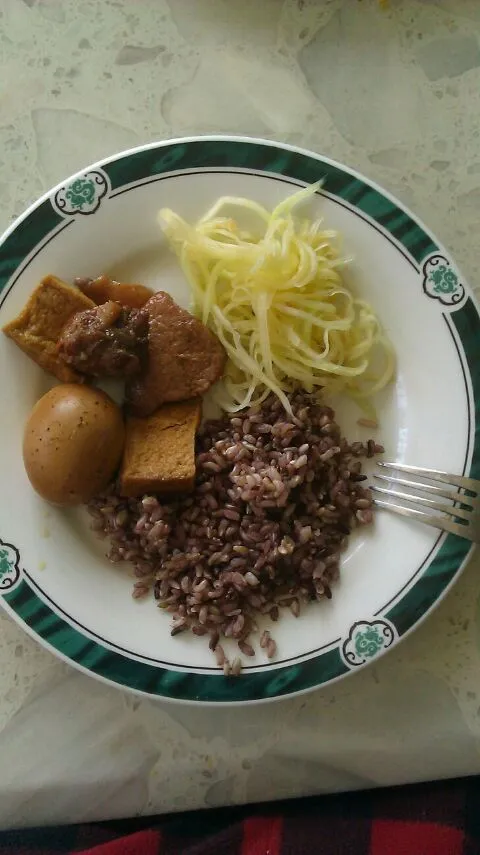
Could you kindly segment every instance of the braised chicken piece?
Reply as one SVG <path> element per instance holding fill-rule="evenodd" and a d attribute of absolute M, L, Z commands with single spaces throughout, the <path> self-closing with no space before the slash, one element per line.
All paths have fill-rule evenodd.
<path fill-rule="evenodd" d="M 100 305 L 109 301 L 113 301 L 132 308 L 142 308 L 149 299 L 153 296 L 154 292 L 149 288 L 140 284 L 132 284 L 122 283 L 103 275 L 94 279 L 86 278 L 75 278 L 74 283 L 80 290 L 85 295 L 98 305 Z"/>
<path fill-rule="evenodd" d="M 226 354 L 220 342 L 208 328 L 187 311 L 179 307 L 168 293 L 159 291 L 145 305 L 144 309 L 148 314 L 148 360 L 143 371 L 127 383 L 126 400 L 130 413 L 139 417 L 151 415 L 164 402 L 180 401 L 201 396 L 222 376 L 226 361 Z"/>
<path fill-rule="evenodd" d="M 64 327 L 58 343 L 58 355 L 67 365 L 84 374 L 95 376 L 130 376 L 140 372 L 147 354 L 148 314 L 144 309 L 127 308 L 116 302 L 109 301 L 101 305 L 74 315 Z"/>

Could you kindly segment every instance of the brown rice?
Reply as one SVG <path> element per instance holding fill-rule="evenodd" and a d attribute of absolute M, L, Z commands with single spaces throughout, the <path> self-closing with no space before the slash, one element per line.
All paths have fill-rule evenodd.
<path fill-rule="evenodd" d="M 332 596 L 332 584 L 338 577 L 340 556 L 353 526 L 372 523 L 372 500 L 369 491 L 362 486 L 361 460 L 384 450 L 373 441 L 348 443 L 341 435 L 332 410 L 300 390 L 291 396 L 293 417 L 286 414 L 277 398 L 272 395 L 260 407 L 204 424 L 197 439 L 197 481 L 192 495 L 166 500 L 148 494 L 140 499 L 127 499 L 118 494 L 116 484 L 89 504 L 94 529 L 110 539 L 109 559 L 115 562 L 132 562 L 136 578 L 134 597 L 144 596 L 153 588 L 159 607 L 173 615 L 172 635 L 188 630 L 208 638 L 218 665 L 228 674 L 237 674 L 242 666 L 239 658 L 230 663 L 219 643 L 221 637 L 236 639 L 241 652 L 250 659 L 255 653 L 251 640 L 259 613 L 277 621 L 281 607 L 298 617 L 303 603 Z M 260 645 L 270 659 L 276 654 L 276 645 L 268 630 L 261 635 Z"/>

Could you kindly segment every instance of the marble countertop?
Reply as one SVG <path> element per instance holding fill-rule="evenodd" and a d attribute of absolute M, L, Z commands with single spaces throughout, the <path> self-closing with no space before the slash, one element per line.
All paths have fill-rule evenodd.
<path fill-rule="evenodd" d="M 474 287 L 479 284 L 476 262 L 480 214 L 480 4 L 475 0 L 392 0 L 384 13 L 373 0 L 79 0 L 2 0 L 0 11 L 0 227 L 4 227 L 41 193 L 70 173 L 103 156 L 151 140 L 194 133 L 227 132 L 266 137 L 301 145 L 348 163 L 388 188 L 424 219 L 450 249 Z M 65 666 L 31 640 L 9 618 L 0 614 L 0 827 L 72 822 L 238 803 L 480 772 L 480 561 L 478 554 L 433 616 L 393 652 L 364 671 L 317 693 L 268 705 L 238 709 L 197 709 L 140 699 L 101 684 Z"/>

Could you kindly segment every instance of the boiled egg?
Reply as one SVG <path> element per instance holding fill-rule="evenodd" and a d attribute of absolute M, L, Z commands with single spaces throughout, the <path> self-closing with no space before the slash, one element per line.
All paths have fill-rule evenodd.
<path fill-rule="evenodd" d="M 57 505 L 73 505 L 86 502 L 106 487 L 113 477 L 119 465 L 124 445 L 124 424 L 120 409 L 106 393 L 100 390 L 78 384 L 63 384 L 54 387 L 36 403 L 26 423 L 23 442 L 23 459 L 27 475 L 35 491 L 46 500 Z"/>

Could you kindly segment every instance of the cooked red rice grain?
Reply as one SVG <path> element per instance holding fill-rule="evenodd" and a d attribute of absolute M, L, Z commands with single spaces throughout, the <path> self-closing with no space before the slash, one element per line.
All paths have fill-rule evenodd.
<path fill-rule="evenodd" d="M 159 607 L 168 611 L 176 620 L 173 633 L 189 629 L 197 635 L 208 635 L 219 666 L 231 674 L 238 672 L 237 660 L 229 664 L 219 643 L 220 636 L 235 638 L 249 657 L 253 648 L 245 639 L 252 630 L 256 611 L 276 621 L 283 606 L 297 616 L 301 603 L 332 596 L 331 586 L 339 574 L 340 554 L 353 527 L 373 522 L 372 495 L 362 486 L 361 459 L 384 451 L 375 441 L 349 443 L 343 439 L 332 410 L 308 394 L 298 390 L 290 396 L 293 416 L 287 416 L 276 397 L 270 395 L 261 407 L 202 425 L 197 440 L 197 477 L 192 495 L 165 499 L 148 495 L 136 500 L 120 496 L 116 483 L 89 504 L 93 529 L 110 540 L 109 558 L 113 563 L 132 562 L 136 578 L 134 597 L 146 596 L 152 585 Z M 276 654 L 276 644 L 266 630 L 259 641 L 270 658 Z"/>

